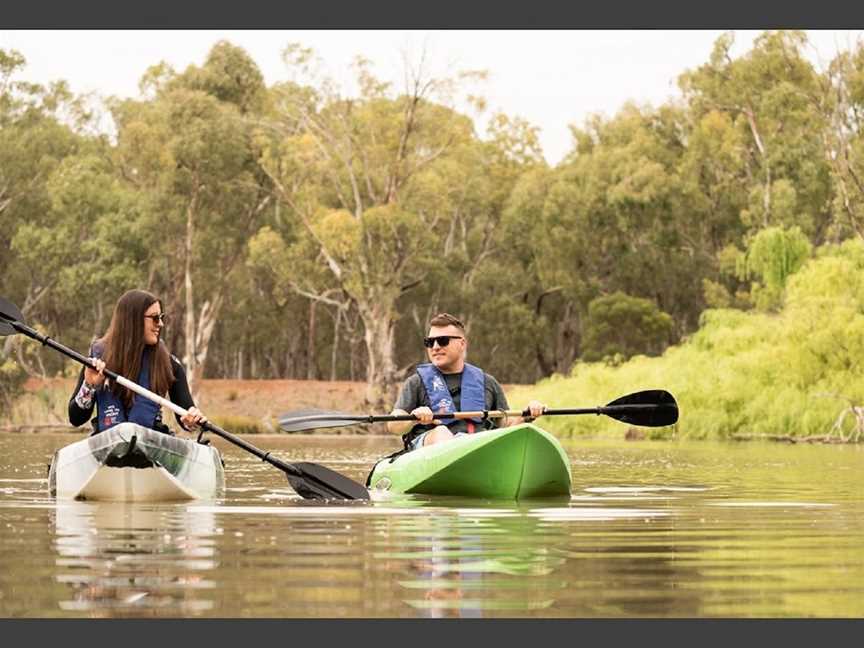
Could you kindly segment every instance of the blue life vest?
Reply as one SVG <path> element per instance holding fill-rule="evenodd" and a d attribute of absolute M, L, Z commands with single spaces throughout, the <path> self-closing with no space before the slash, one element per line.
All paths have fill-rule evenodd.
<path fill-rule="evenodd" d="M 161 412 L 161 406 L 149 399 L 134 395 L 132 408 L 127 412 L 123 401 L 103 384 L 102 388 L 96 390 L 97 418 L 98 431 L 101 432 L 123 422 L 132 422 L 148 428 L 153 429 Z M 142 357 L 140 372 L 135 382 L 146 389 L 150 390 L 150 361 L 152 354 L 151 349 L 145 347 Z M 91 356 L 101 358 L 104 348 L 98 344 L 94 344 L 91 348 Z"/>
<path fill-rule="evenodd" d="M 432 411 L 436 413 L 454 412 L 454 404 L 443 374 L 432 363 L 424 363 L 417 366 L 417 371 L 422 381 L 428 397 Z M 482 369 L 465 362 L 461 380 L 460 410 L 465 411 L 486 411 L 485 392 L 485 374 Z M 441 419 L 441 423 L 448 426 L 458 420 L 453 418 Z M 469 420 L 479 423 L 483 422 L 483 417 L 476 417 Z M 469 425 L 469 429 L 473 431 L 473 425 Z"/>

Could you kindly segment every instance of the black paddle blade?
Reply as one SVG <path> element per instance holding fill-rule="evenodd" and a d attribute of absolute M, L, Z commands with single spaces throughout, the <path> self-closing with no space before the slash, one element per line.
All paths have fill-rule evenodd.
<path fill-rule="evenodd" d="M 677 404 L 673 396 L 665 390 L 646 390 L 624 396 L 609 403 L 601 409 L 602 413 L 623 422 L 646 427 L 661 427 L 671 425 L 677 422 L 679 413 Z"/>
<path fill-rule="evenodd" d="M 336 472 L 318 464 L 305 462 L 291 464 L 302 473 L 302 477 L 286 472 L 289 483 L 298 494 L 307 499 L 370 500 L 369 491 L 362 485 Z"/>
<path fill-rule="evenodd" d="M 281 430 L 288 432 L 294 432 L 325 428 L 339 427 L 357 424 L 361 417 L 353 415 L 342 415 L 337 412 L 313 409 L 289 412 L 282 415 L 278 420 Z"/>
<path fill-rule="evenodd" d="M 23 323 L 24 318 L 17 306 L 3 297 L 0 297 L 0 336 L 4 336 L 13 335 L 17 333 L 16 329 L 6 320 L 14 320 Z"/>

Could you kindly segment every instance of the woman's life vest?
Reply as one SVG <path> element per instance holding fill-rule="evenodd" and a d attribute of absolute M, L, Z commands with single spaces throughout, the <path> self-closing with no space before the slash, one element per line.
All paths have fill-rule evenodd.
<path fill-rule="evenodd" d="M 134 395 L 132 407 L 127 411 L 124 402 L 119 398 L 103 383 L 103 387 L 97 390 L 95 395 L 97 407 L 97 424 L 99 433 L 123 422 L 132 422 L 151 429 L 156 429 L 156 425 L 161 422 L 161 406 L 147 398 Z M 135 382 L 146 389 L 150 390 L 150 360 L 152 356 L 152 350 L 146 346 L 142 356 L 140 371 Z M 101 358 L 104 350 L 103 346 L 95 343 L 91 348 L 91 356 Z"/>

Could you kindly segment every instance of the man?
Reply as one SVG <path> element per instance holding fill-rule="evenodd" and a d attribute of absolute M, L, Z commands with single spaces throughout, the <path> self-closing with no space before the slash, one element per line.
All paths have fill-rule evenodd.
<path fill-rule="evenodd" d="M 462 322 L 451 314 L 443 313 L 431 318 L 428 336 L 423 340 L 430 363 L 418 365 L 416 372 L 404 383 L 392 414 L 399 415 L 412 414 L 419 422 L 401 421 L 388 423 L 388 431 L 402 435 L 408 450 L 451 440 L 457 435 L 516 424 L 533 419 L 543 414 L 545 405 L 533 399 L 529 404 L 530 418 L 514 417 L 495 419 L 453 419 L 435 420 L 435 413 L 462 411 L 508 410 L 507 399 L 498 381 L 478 367 L 465 362 L 468 343 Z"/>

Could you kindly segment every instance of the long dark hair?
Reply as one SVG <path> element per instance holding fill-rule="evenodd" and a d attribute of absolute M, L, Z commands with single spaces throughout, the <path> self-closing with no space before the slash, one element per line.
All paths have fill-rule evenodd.
<path fill-rule="evenodd" d="M 107 368 L 132 381 L 136 381 L 141 367 L 142 356 L 145 350 L 144 329 L 144 316 L 148 308 L 156 302 L 163 303 L 157 297 L 146 291 L 134 289 L 124 293 L 116 303 L 108 330 L 97 343 L 103 347 L 102 358 Z M 174 380 L 170 354 L 162 339 L 153 347 L 150 362 L 150 390 L 163 397 Z M 127 409 L 131 408 L 134 394 L 115 382 L 111 386 L 111 391 L 124 402 Z"/>

